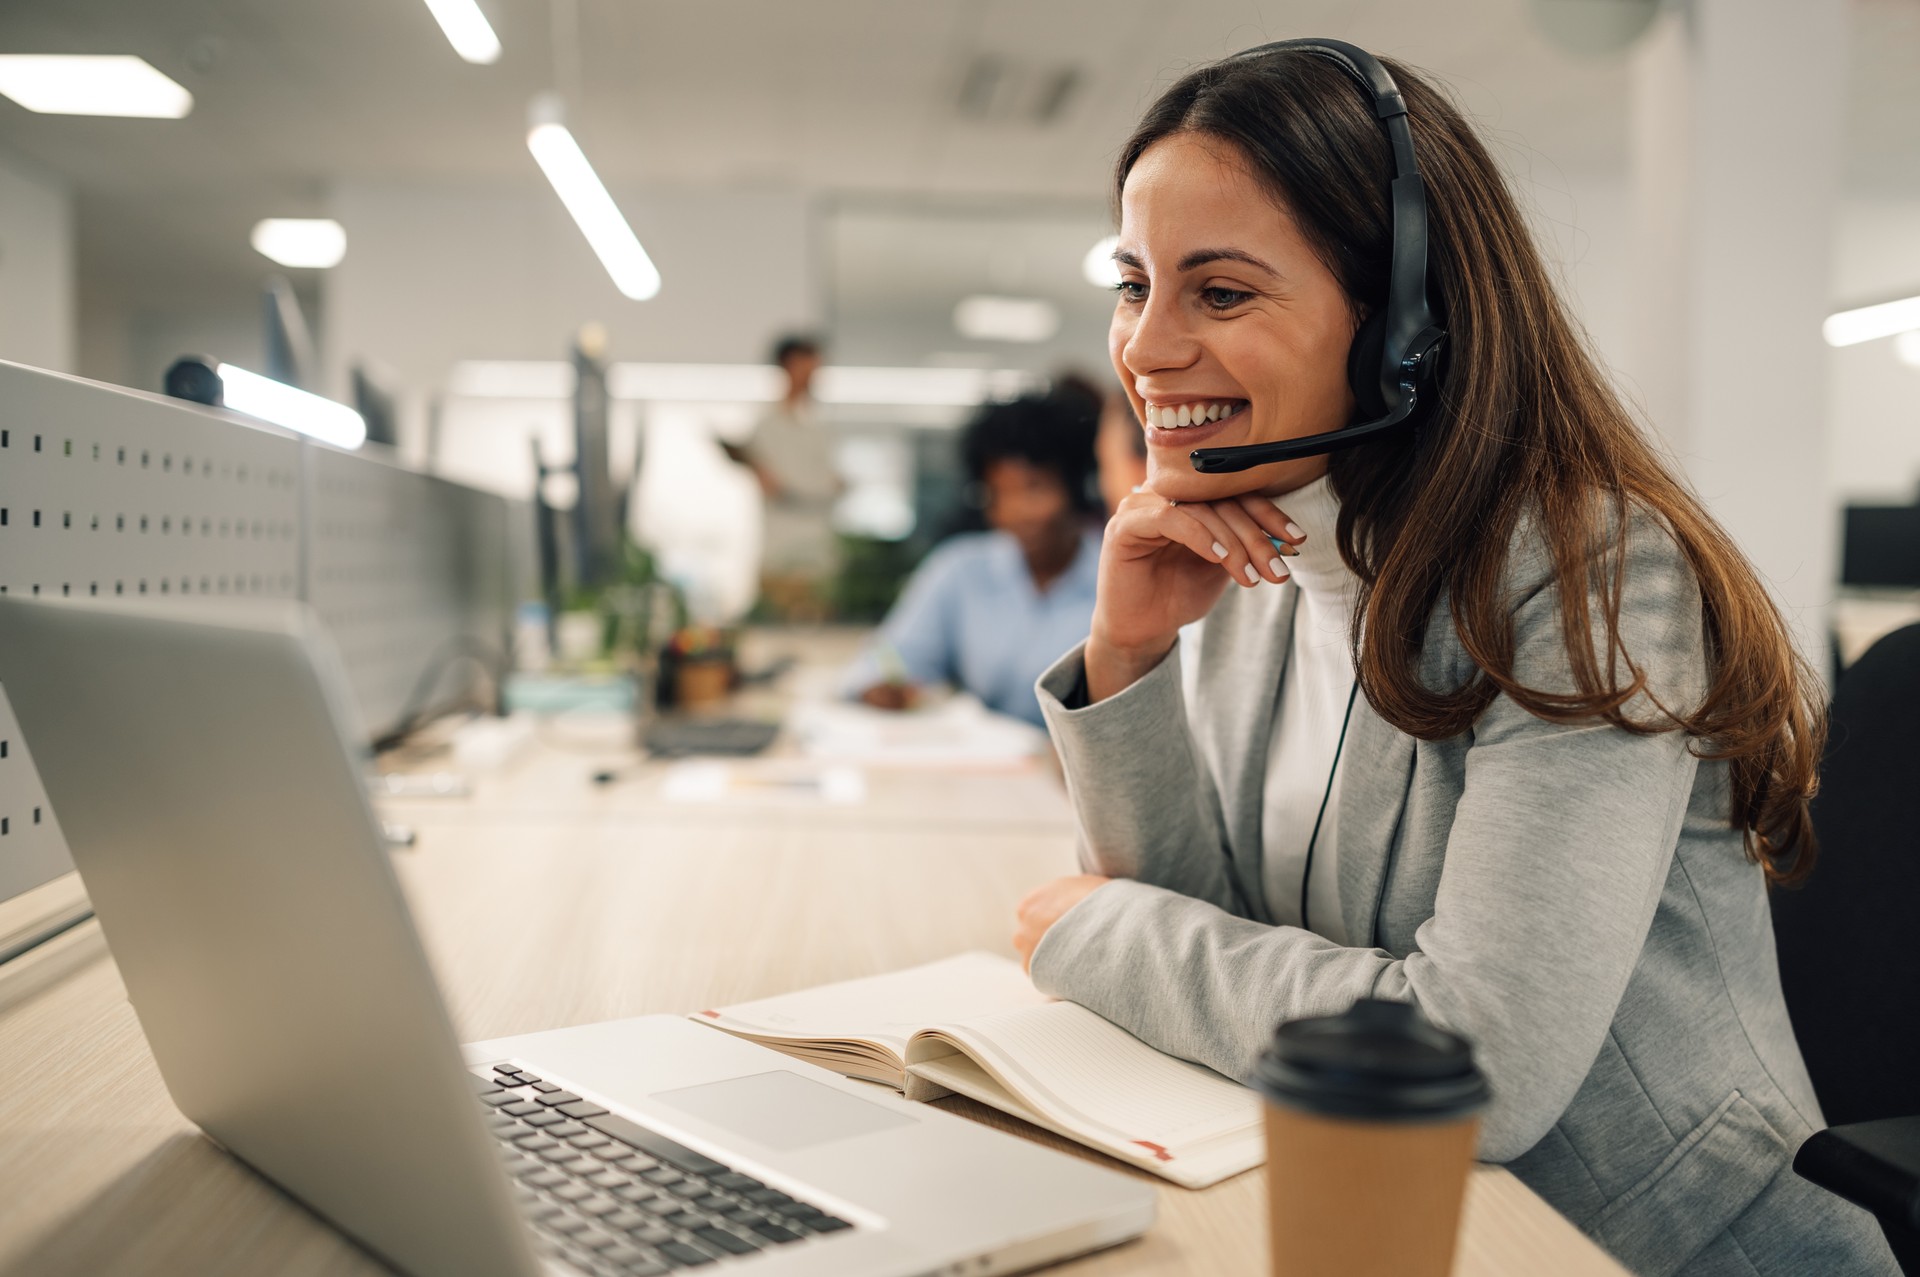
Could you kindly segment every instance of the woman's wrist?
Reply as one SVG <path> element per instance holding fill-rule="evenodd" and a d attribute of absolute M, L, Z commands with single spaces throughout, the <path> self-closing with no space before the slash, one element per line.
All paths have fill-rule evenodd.
<path fill-rule="evenodd" d="M 1118 645 L 1103 637 L 1097 629 L 1090 636 L 1084 650 L 1085 687 L 1089 706 L 1122 692 L 1157 667 L 1174 645 L 1177 635 L 1170 635 L 1144 644 Z"/>

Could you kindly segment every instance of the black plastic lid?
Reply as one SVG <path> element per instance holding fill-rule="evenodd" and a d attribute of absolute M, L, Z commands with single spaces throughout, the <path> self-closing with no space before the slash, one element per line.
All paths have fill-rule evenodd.
<path fill-rule="evenodd" d="M 1324 1115 L 1375 1120 L 1435 1121 L 1463 1116 L 1485 1105 L 1490 1093 L 1466 1039 L 1432 1025 L 1409 1003 L 1361 998 L 1344 1014 L 1296 1020 L 1282 1024 L 1256 1064 L 1252 1085 L 1277 1103 Z"/>

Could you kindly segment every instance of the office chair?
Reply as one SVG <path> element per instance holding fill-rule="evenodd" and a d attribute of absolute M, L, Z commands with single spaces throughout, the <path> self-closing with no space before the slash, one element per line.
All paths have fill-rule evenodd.
<path fill-rule="evenodd" d="M 1823 849 L 1820 863 L 1804 888 L 1775 890 L 1772 906 L 1785 999 L 1822 1109 L 1832 1127 L 1806 1140 L 1793 1163 L 1800 1175 L 1876 1213 L 1908 1277 L 1920 1277 L 1920 964 L 1913 944 L 1920 907 L 1920 723 L 1920 623 L 1880 638 L 1838 681 L 1812 822 Z"/>

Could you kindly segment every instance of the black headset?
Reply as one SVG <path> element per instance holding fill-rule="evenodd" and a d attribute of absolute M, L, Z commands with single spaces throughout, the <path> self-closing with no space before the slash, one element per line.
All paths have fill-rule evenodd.
<path fill-rule="evenodd" d="M 1366 93 L 1392 144 L 1394 175 L 1391 185 L 1392 251 L 1387 299 L 1359 325 L 1349 352 L 1348 374 L 1359 420 L 1341 429 L 1301 438 L 1241 446 L 1197 449 L 1189 455 L 1196 472 L 1229 473 L 1275 462 L 1317 455 L 1396 437 L 1408 437 L 1437 392 L 1438 355 L 1446 336 L 1428 304 L 1426 199 L 1402 96 L 1387 69 L 1369 53 L 1351 44 L 1331 39 L 1300 39 L 1264 44 L 1235 55 L 1235 59 L 1260 57 L 1277 51 L 1296 50 L 1322 56 L 1342 68 Z"/>

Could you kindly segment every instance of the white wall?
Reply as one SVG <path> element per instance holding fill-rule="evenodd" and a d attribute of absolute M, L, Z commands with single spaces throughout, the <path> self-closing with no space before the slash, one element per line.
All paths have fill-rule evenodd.
<path fill-rule="evenodd" d="M 610 358 L 617 360 L 747 362 L 763 358 L 770 340 L 783 330 L 816 325 L 822 310 L 815 282 L 809 201 L 798 193 L 765 190 L 613 191 L 662 275 L 663 291 L 649 302 L 633 302 L 618 293 L 553 194 L 536 178 L 508 188 L 423 182 L 344 182 L 332 191 L 331 212 L 348 231 L 348 255 L 325 277 L 321 345 L 331 391 L 345 395 L 351 361 L 369 356 L 393 371 L 408 408 L 402 429 L 418 431 L 428 398 L 442 387 L 453 364 L 468 359 L 559 359 L 582 322 L 597 321 L 608 330 Z M 459 422 L 443 421 L 450 442 Z"/>
<path fill-rule="evenodd" d="M 76 338 L 72 200 L 63 185 L 0 152 L 0 358 L 67 373 L 74 370 Z"/>
<path fill-rule="evenodd" d="M 1842 501 L 1905 503 L 1920 499 L 1920 369 L 1902 364 L 1895 356 L 1890 338 L 1831 351 L 1832 369 L 1828 415 L 1833 438 L 1832 471 L 1836 494 Z M 1833 302 L 1838 307 L 1920 294 L 1920 199 L 1901 200 L 1854 198 L 1842 203 L 1836 230 Z"/>

